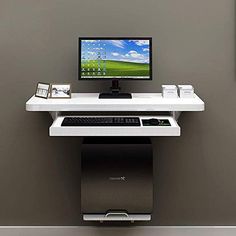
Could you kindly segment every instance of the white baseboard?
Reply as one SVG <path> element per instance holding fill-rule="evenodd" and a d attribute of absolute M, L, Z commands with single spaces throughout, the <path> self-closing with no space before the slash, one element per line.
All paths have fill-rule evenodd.
<path fill-rule="evenodd" d="M 114 227 L 99 227 L 77 226 L 0 226 L 0 236 L 112 236 L 151 236 L 236 236 L 236 226 L 179 226 L 147 226 Z"/>

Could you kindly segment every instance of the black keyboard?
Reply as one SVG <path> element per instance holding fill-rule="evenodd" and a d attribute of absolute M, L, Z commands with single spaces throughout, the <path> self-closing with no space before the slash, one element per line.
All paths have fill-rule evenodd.
<path fill-rule="evenodd" d="M 137 117 L 65 117 L 61 125 L 62 126 L 141 126 L 140 119 Z"/>

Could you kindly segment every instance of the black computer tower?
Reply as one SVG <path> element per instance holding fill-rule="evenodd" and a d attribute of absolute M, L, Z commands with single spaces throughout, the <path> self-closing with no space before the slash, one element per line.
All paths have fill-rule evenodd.
<path fill-rule="evenodd" d="M 123 211 L 129 214 L 151 214 L 153 205 L 153 171 L 152 146 L 149 138 L 123 137 L 95 137 L 93 138 L 85 138 L 82 145 L 81 181 L 81 204 L 82 214 L 105 214 L 108 212 L 119 211 Z"/>

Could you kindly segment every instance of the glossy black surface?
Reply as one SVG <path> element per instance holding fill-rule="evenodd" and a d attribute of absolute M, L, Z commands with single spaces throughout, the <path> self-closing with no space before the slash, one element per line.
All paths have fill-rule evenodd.
<path fill-rule="evenodd" d="M 98 137 L 96 138 L 85 138 L 82 147 L 81 178 L 81 205 L 82 213 L 93 214 L 102 214 L 111 211 L 123 211 L 134 214 L 151 213 L 153 205 L 153 170 L 152 145 L 149 138 L 111 137 Z"/>

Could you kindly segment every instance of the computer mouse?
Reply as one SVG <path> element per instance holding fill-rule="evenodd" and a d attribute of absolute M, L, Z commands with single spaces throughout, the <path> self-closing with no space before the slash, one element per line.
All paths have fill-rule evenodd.
<path fill-rule="evenodd" d="M 152 119 L 149 119 L 149 124 L 152 125 L 158 125 L 159 124 L 159 120 L 154 118 L 150 118 Z"/>

